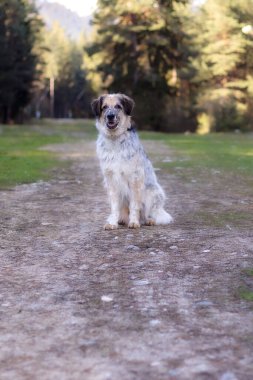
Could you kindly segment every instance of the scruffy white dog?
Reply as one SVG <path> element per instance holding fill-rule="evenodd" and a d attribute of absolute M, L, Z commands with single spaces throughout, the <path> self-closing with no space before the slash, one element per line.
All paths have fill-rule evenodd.
<path fill-rule="evenodd" d="M 108 191 L 111 205 L 111 213 L 104 227 L 106 230 L 117 229 L 119 224 L 127 224 L 129 228 L 139 228 L 141 224 L 150 225 L 163 224 L 167 224 L 171 222 L 173 218 L 163 209 L 165 197 L 164 192 L 158 182 L 151 163 L 147 157 L 140 142 L 137 134 L 131 123 L 131 113 L 134 106 L 134 101 L 125 95 L 121 94 L 112 94 L 110 95 L 103 95 L 92 102 L 92 108 L 96 118 L 96 124 L 99 134 L 97 141 L 97 152 L 105 182 L 106 187 Z"/>

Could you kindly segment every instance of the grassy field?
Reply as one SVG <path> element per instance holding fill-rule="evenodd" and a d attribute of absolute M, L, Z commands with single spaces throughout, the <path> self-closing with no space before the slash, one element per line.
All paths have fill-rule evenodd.
<path fill-rule="evenodd" d="M 45 145 L 53 143 L 61 143 L 65 138 L 56 134 L 49 136 L 33 130 L 27 126 L 11 126 L 5 127 L 1 126 L 0 143 L 0 188 L 7 188 L 18 184 L 35 182 L 41 179 L 48 179 L 48 170 L 57 164 L 57 158 L 52 154 L 46 151 L 40 150 L 39 148 Z"/>
<path fill-rule="evenodd" d="M 35 182 L 39 180 L 46 180 L 50 178 L 50 169 L 63 165 L 53 153 L 42 150 L 40 148 L 49 144 L 61 143 L 76 140 L 81 138 L 90 139 L 95 139 L 96 134 L 96 130 L 94 126 L 94 122 L 90 120 L 84 121 L 79 120 L 71 122 L 61 120 L 57 121 L 44 120 L 42 121 L 29 124 L 31 125 L 7 126 L 0 125 L 0 189 L 4 189 L 9 188 L 18 184 L 29 183 Z"/>
<path fill-rule="evenodd" d="M 82 138 L 87 139 L 94 139 L 96 136 L 96 130 L 94 126 L 94 121 L 88 120 L 87 121 L 79 120 L 70 123 L 65 121 L 58 121 L 52 122 L 47 120 L 30 126 L 14 126 L 0 127 L 0 188 L 4 188 L 16 185 L 16 184 L 34 182 L 40 179 L 44 179 L 48 178 L 49 169 L 59 164 L 56 156 L 49 152 L 39 149 L 43 146 L 54 143 L 58 143 Z M 173 155 L 173 160 L 168 162 L 161 163 L 161 166 L 173 171 L 179 168 L 185 168 L 184 175 L 198 174 L 199 170 L 204 171 L 210 169 L 242 175 L 248 182 L 253 184 L 253 134 L 213 134 L 204 136 L 167 134 L 150 132 L 140 132 L 141 139 L 156 140 L 161 140 L 168 145 Z"/>
<path fill-rule="evenodd" d="M 192 134 L 188 135 L 163 134 L 159 133 L 142 132 L 141 135 L 143 139 L 161 140 L 167 144 L 172 149 L 176 159 L 175 161 L 164 163 L 164 166 L 173 168 L 179 164 L 181 167 L 195 169 L 208 169 L 221 170 L 232 173 L 240 174 L 253 177 L 253 134 L 213 134 L 202 136 Z"/>

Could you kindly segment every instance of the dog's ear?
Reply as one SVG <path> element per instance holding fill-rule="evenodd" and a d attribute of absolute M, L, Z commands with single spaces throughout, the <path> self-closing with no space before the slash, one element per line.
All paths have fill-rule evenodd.
<path fill-rule="evenodd" d="M 91 106 L 93 112 L 96 117 L 99 117 L 101 113 L 102 104 L 103 102 L 104 96 L 100 96 L 99 98 L 92 101 Z"/>
<path fill-rule="evenodd" d="M 133 100 L 129 97 L 123 94 L 121 94 L 120 100 L 125 112 L 127 116 L 131 115 L 133 109 L 135 104 Z"/>

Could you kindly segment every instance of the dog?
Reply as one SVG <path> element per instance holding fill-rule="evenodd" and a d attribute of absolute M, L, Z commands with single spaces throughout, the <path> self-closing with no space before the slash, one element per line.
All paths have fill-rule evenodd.
<path fill-rule="evenodd" d="M 111 212 L 104 227 L 105 230 L 111 230 L 116 229 L 121 225 L 126 225 L 130 228 L 136 229 L 143 225 L 165 225 L 170 223 L 173 219 L 164 209 L 165 193 L 158 183 L 154 170 L 150 161 L 145 153 L 131 120 L 131 114 L 134 107 L 134 101 L 129 97 L 123 94 L 118 93 L 114 94 L 103 95 L 92 102 L 91 106 L 96 118 L 96 127 L 99 133 L 97 140 L 97 154 L 110 200 L 111 208 Z"/>

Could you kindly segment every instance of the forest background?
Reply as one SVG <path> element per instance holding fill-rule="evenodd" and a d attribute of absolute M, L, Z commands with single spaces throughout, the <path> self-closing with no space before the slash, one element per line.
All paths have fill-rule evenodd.
<path fill-rule="evenodd" d="M 215 131 L 252 131 L 253 127 L 253 0 L 207 0 L 201 4 L 185 0 L 99 0 L 95 12 L 89 20 L 83 18 L 83 32 L 68 33 L 59 22 L 49 23 L 42 11 L 45 7 L 45 2 L 24 0 L 0 0 L 0 122 L 8 124 L 19 123 L 30 117 L 77 118 L 91 118 L 90 103 L 91 99 L 104 92 L 123 92 L 134 98 L 136 103 L 134 118 L 139 128 L 170 132 L 196 131 L 202 134 Z"/>

